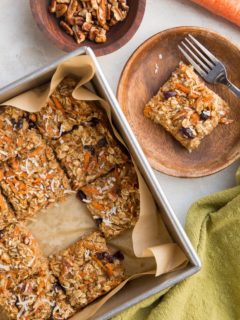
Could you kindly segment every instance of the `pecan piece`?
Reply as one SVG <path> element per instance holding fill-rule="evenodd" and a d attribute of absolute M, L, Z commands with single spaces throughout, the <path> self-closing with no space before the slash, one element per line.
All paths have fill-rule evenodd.
<path fill-rule="evenodd" d="M 112 9 L 111 9 L 113 13 L 114 17 L 114 19 L 118 22 L 124 20 L 126 16 L 126 12 L 124 12 L 117 7 L 112 7 Z"/>
<path fill-rule="evenodd" d="M 57 0 L 57 3 L 62 4 L 69 4 L 70 2 L 70 0 Z"/>
<path fill-rule="evenodd" d="M 56 7 L 56 17 L 59 18 L 63 16 L 67 11 L 68 10 L 68 6 L 65 4 L 58 4 Z"/>
<path fill-rule="evenodd" d="M 97 36 L 96 35 L 95 42 L 98 43 L 105 43 L 107 40 L 106 34 L 106 30 L 105 30 L 102 28 Z"/>
<path fill-rule="evenodd" d="M 76 0 L 71 0 L 71 1 L 68 7 L 67 14 L 67 20 L 72 18 L 74 14 L 77 10 L 78 5 L 78 1 Z"/>
<path fill-rule="evenodd" d="M 100 2 L 97 12 L 97 16 L 98 22 L 100 26 L 104 26 L 106 24 L 107 10 L 107 5 L 106 0 L 100 0 Z"/>
<path fill-rule="evenodd" d="M 50 7 L 49 5 L 49 10 L 51 13 L 55 13 L 56 11 L 57 1 L 55 0 L 51 0 Z"/>
<path fill-rule="evenodd" d="M 98 10 L 98 4 L 97 0 L 91 0 L 91 5 L 94 10 Z"/>
<path fill-rule="evenodd" d="M 84 41 L 85 41 L 85 37 L 86 38 L 84 33 L 81 31 L 77 25 L 74 25 L 72 28 L 74 37 L 77 43 L 79 44 Z"/>
<path fill-rule="evenodd" d="M 91 41 L 95 41 L 96 36 L 100 33 L 99 29 L 97 27 L 93 26 L 92 27 L 89 32 L 88 36 Z"/>
<path fill-rule="evenodd" d="M 84 22 L 82 26 L 82 30 L 85 31 L 89 32 L 92 27 L 92 24 L 87 22 Z"/>
<path fill-rule="evenodd" d="M 67 32 L 66 33 L 70 34 L 68 35 L 73 35 L 73 30 L 71 28 L 66 22 L 62 21 L 61 20 L 60 25 L 62 28 L 63 29 Z"/>

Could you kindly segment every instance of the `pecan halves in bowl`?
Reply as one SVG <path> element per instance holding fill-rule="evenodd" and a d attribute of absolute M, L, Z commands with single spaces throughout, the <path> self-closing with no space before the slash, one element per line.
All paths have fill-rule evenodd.
<path fill-rule="evenodd" d="M 73 37 L 78 44 L 79 44 L 88 39 L 97 43 L 103 43 L 107 41 L 107 31 L 113 26 L 119 22 L 123 21 L 126 18 L 129 8 L 127 4 L 127 0 L 50 0 L 49 12 L 55 15 L 57 19 L 60 19 L 60 27 L 68 34 Z"/>

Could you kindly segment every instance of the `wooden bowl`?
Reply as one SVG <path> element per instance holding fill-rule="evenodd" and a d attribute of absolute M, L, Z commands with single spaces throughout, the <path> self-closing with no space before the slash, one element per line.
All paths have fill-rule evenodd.
<path fill-rule="evenodd" d="M 150 120 L 144 117 L 143 110 L 145 105 L 158 90 L 161 85 L 168 79 L 179 63 L 184 58 L 178 49 L 177 46 L 189 32 L 201 42 L 221 60 L 223 61 L 227 69 L 229 77 L 236 85 L 240 86 L 240 51 L 238 47 L 233 44 L 227 39 L 217 33 L 206 29 L 194 27 L 180 27 L 161 32 L 155 35 L 142 44 L 132 55 L 126 65 L 122 73 L 119 83 L 117 96 L 120 104 L 130 124 L 153 168 L 169 175 L 181 177 L 199 177 L 212 174 L 232 164 L 235 160 L 239 158 L 240 150 L 240 99 L 233 95 L 228 88 L 222 85 L 207 85 L 229 103 L 231 108 L 230 117 L 235 121 L 229 125 L 220 125 L 208 136 L 204 138 L 199 148 L 190 154 L 187 150 L 159 125 L 155 124 Z"/>
<path fill-rule="evenodd" d="M 100 44 L 95 43 L 87 40 L 80 44 L 80 45 L 75 42 L 74 38 L 68 35 L 61 29 L 59 25 L 59 21 L 54 15 L 49 13 L 48 7 L 51 0 L 30 0 L 30 4 L 33 16 L 37 24 L 49 40 L 53 42 L 56 46 L 64 51 L 69 52 L 74 50 L 82 46 L 88 46 L 92 48 L 97 56 L 105 55 L 119 49 L 131 39 L 136 32 L 140 25 L 145 11 L 146 0 L 128 0 L 129 8 L 130 8 L 127 17 L 124 21 L 119 23 L 111 28 L 107 35 L 108 39 L 106 43 Z"/>

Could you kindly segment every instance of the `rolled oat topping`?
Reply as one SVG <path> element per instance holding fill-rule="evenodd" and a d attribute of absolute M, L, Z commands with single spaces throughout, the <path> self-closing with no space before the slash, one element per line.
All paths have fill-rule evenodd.
<path fill-rule="evenodd" d="M 48 140 L 60 138 L 63 134 L 72 130 L 74 126 L 80 125 L 82 123 L 91 121 L 92 118 L 101 119 L 104 117 L 104 112 L 99 108 L 98 108 L 91 102 L 77 100 L 72 97 L 72 93 L 78 82 L 74 78 L 67 77 L 61 82 L 51 96 L 46 106 L 42 108 L 40 112 L 30 115 L 30 119 L 32 119 L 36 124 L 38 128 L 45 138 Z"/>
<path fill-rule="evenodd" d="M 110 238 L 118 235 L 124 231 L 134 226 L 137 222 L 140 210 L 140 205 L 138 179 L 133 164 L 129 163 L 115 169 L 104 177 L 99 178 L 92 183 L 85 186 L 78 193 L 79 198 L 86 204 L 92 215 L 97 225 L 107 238 Z"/>
<path fill-rule="evenodd" d="M 4 193 L 13 207 L 16 215 L 18 219 L 23 220 L 34 216 L 36 212 L 59 200 L 65 199 L 65 191 L 70 189 L 69 183 L 67 178 L 57 162 L 51 149 L 36 132 L 32 137 L 33 148 L 25 152 L 22 150 L 19 152 L 18 157 L 10 159 L 6 162 L 2 163 L 0 167 L 0 174 L 2 178 L 0 184 Z"/>
<path fill-rule="evenodd" d="M 111 255 L 107 247 L 106 242 L 102 235 L 98 232 L 94 232 L 78 241 L 67 249 L 60 252 L 54 256 L 50 257 L 50 267 L 53 273 L 58 279 L 65 290 L 72 306 L 77 309 L 81 308 L 114 288 L 125 279 L 124 271 L 119 259 Z"/>
<path fill-rule="evenodd" d="M 43 266 L 47 266 L 46 262 L 42 255 L 42 253 L 36 241 L 30 232 L 26 228 L 21 225 L 12 224 L 0 232 L 0 292 L 4 292 L 6 289 L 11 288 L 28 277 L 39 271 Z"/>
<path fill-rule="evenodd" d="M 102 122 L 96 121 L 91 121 L 90 123 L 80 126 L 75 130 L 68 134 L 63 135 L 61 138 L 53 142 L 53 148 L 58 159 L 70 178 L 72 183 L 72 187 L 77 190 L 86 184 L 107 173 L 117 165 L 125 163 L 128 159 L 127 155 L 123 153 L 116 141 L 110 133 L 110 132 Z"/>
<path fill-rule="evenodd" d="M 230 110 L 229 106 L 215 93 L 207 87 L 204 83 L 195 73 L 192 66 L 188 66 L 181 62 L 178 69 L 174 72 L 170 78 L 160 89 L 156 96 L 153 97 L 144 108 L 144 115 L 157 123 L 162 125 L 165 129 L 171 133 L 173 137 L 179 141 L 183 146 L 187 148 L 190 152 L 198 147 L 204 137 L 210 134 L 216 126 L 220 123 L 228 124 L 232 122 L 226 118 Z"/>

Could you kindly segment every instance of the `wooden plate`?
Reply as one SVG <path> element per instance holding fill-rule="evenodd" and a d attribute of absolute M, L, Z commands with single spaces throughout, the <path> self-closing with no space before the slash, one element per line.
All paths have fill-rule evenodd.
<path fill-rule="evenodd" d="M 186 35 L 190 33 L 199 40 L 219 58 L 223 61 L 228 71 L 229 77 L 236 85 L 240 86 L 240 50 L 227 39 L 217 33 L 206 29 L 194 27 L 180 27 L 161 32 L 155 35 L 142 44 L 134 53 L 127 63 L 122 73 L 119 84 L 117 96 L 121 106 L 130 124 L 153 168 L 169 175 L 181 177 L 199 177 L 209 175 L 219 171 L 233 163 L 239 157 L 240 151 L 240 99 L 235 96 L 223 85 L 208 85 L 213 90 L 229 103 L 231 110 L 230 117 L 234 119 L 234 123 L 227 125 L 219 125 L 212 133 L 203 140 L 199 148 L 191 154 L 184 148 L 168 133 L 159 125 L 154 124 L 152 121 L 143 116 L 143 109 L 145 105 L 158 90 L 161 85 L 170 77 L 171 73 L 178 65 L 179 61 L 184 60 L 177 47 L 180 42 Z"/>
<path fill-rule="evenodd" d="M 133 36 L 137 30 L 141 23 L 145 10 L 146 0 L 128 0 L 129 7 L 129 11 L 127 17 L 123 22 L 119 23 L 110 29 L 108 33 L 108 41 L 103 44 L 97 44 L 87 40 L 80 45 L 76 43 L 74 39 L 65 33 L 59 26 L 59 22 L 54 15 L 49 13 L 48 8 L 50 0 L 30 0 L 30 4 L 33 16 L 38 26 L 49 40 L 55 44 L 59 48 L 67 52 L 72 51 L 82 46 L 88 46 L 92 48 L 97 56 L 100 56 L 108 54 L 120 48 L 130 40 Z"/>

